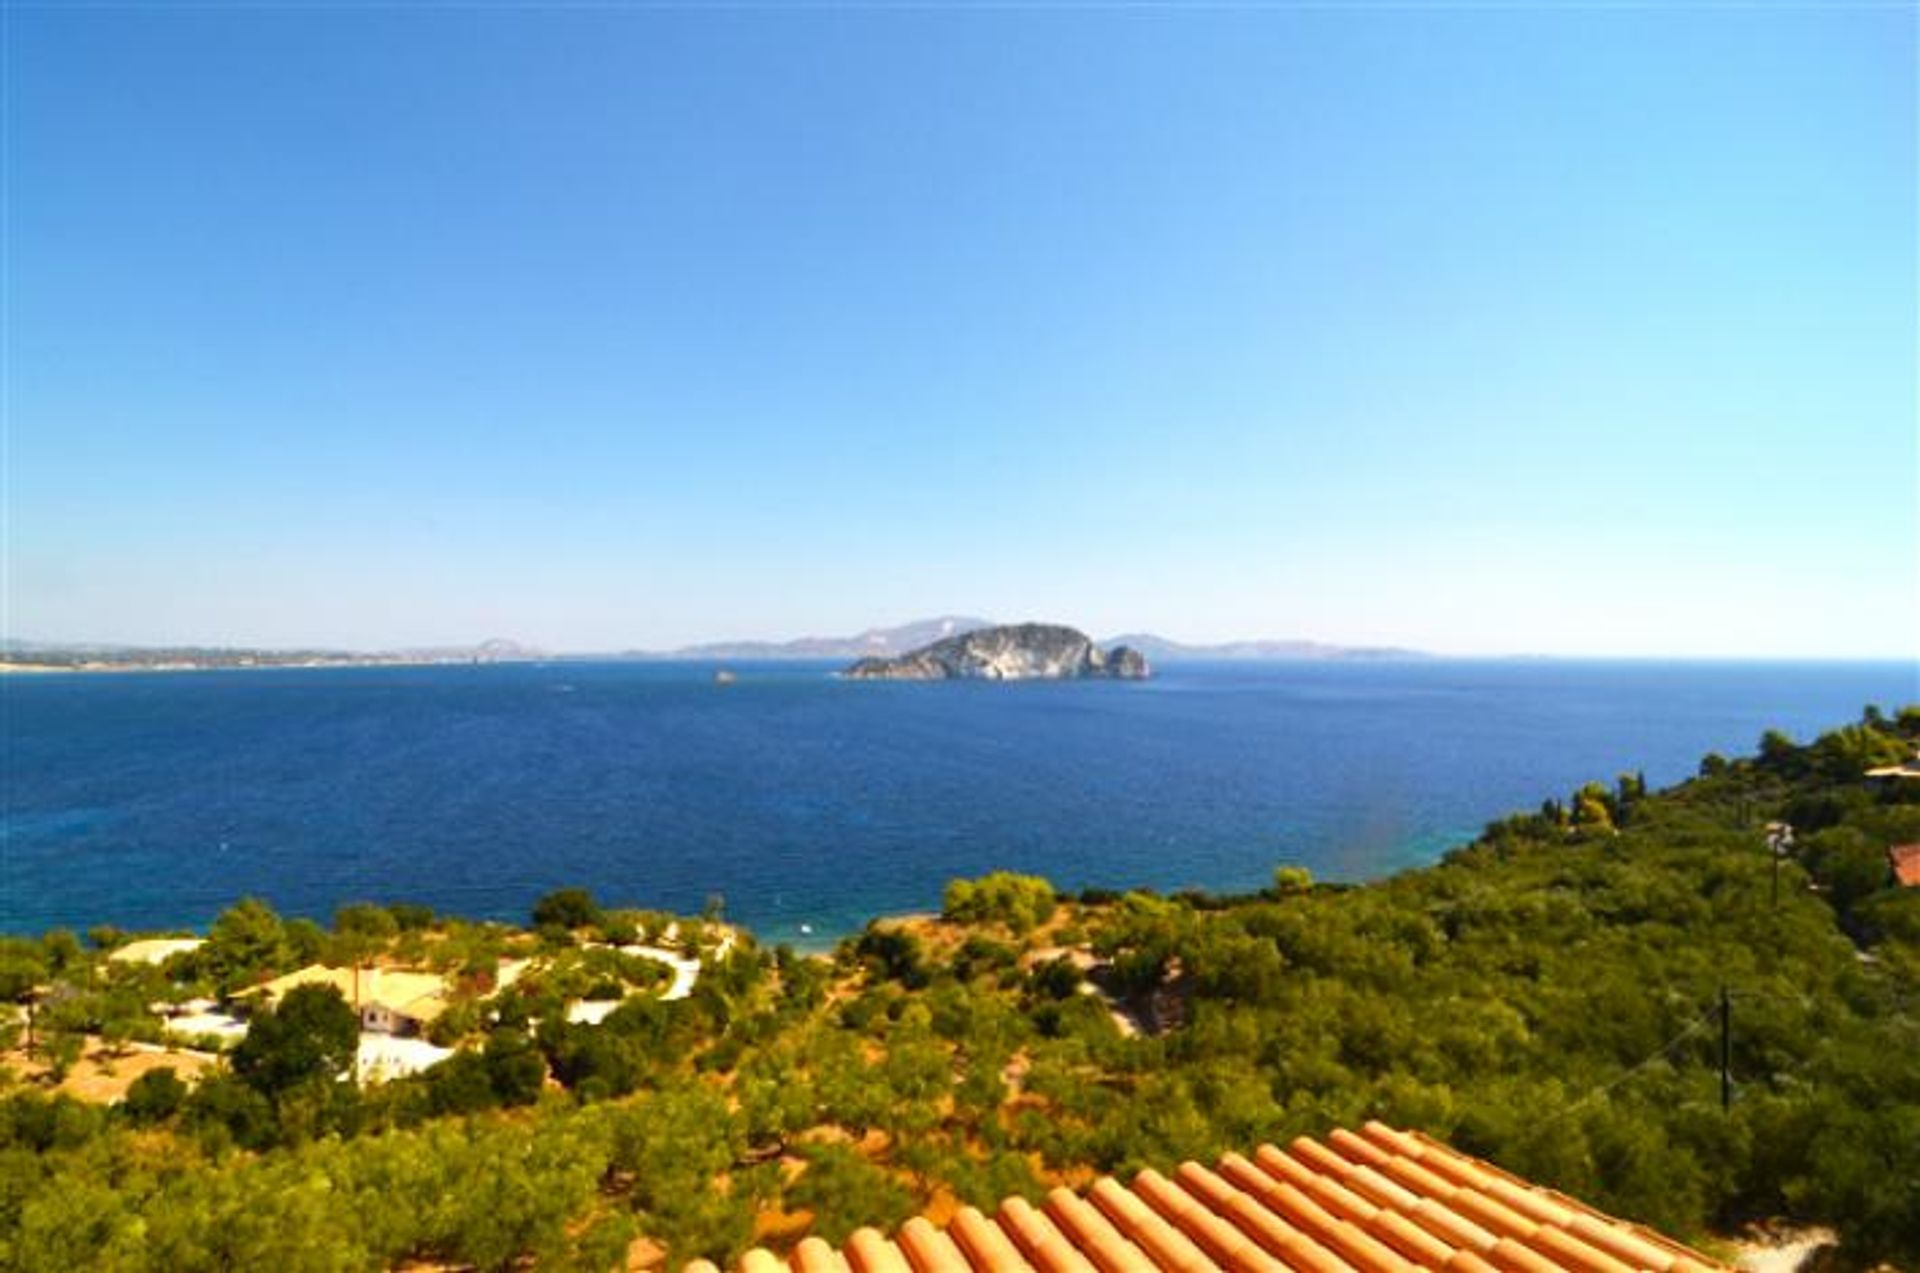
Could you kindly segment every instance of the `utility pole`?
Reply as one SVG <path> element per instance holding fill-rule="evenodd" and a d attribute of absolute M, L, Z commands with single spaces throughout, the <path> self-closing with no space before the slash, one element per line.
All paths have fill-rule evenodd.
<path fill-rule="evenodd" d="M 1772 908 L 1777 911 L 1779 902 L 1779 889 L 1781 861 L 1793 848 L 1794 838 L 1792 825 L 1782 822 L 1769 822 L 1766 828 L 1766 840 L 1772 859 Z"/>
<path fill-rule="evenodd" d="M 1720 1049 L 1720 1076 L 1722 1113 L 1730 1112 L 1731 1092 L 1730 1063 L 1731 1054 L 1730 1039 L 1730 996 L 1726 986 L 1722 983 L 1719 1003 L 1721 1028 Z"/>

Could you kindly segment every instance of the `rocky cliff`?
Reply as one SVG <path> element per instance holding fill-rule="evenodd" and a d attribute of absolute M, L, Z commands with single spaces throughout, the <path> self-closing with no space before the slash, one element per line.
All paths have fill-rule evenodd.
<path fill-rule="evenodd" d="M 1151 672 L 1143 655 L 1123 645 L 1104 652 L 1082 632 L 1061 625 L 1029 624 L 993 627 L 962 633 L 892 658 L 865 658 L 851 665 L 842 675 L 856 679 L 934 680 L 957 679 L 1011 680 L 1100 678 L 1145 679 Z"/>

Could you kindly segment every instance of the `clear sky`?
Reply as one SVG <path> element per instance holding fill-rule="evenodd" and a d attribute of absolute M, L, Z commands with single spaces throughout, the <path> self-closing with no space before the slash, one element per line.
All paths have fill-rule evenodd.
<path fill-rule="evenodd" d="M 565 651 L 842 631 L 952 611 L 1207 639 L 1292 636 L 1479 653 L 1907 655 L 1920 649 L 1920 462 L 1916 458 L 1916 16 L 1912 6 L 993 6 L 984 8 L 11 5 L 6 20 L 7 631 L 18 638 L 374 647 L 507 636 Z"/>

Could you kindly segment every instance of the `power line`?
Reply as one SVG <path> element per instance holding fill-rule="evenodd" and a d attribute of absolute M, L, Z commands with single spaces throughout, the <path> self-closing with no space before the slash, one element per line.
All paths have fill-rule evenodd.
<path fill-rule="evenodd" d="M 1653 1052 L 1635 1064 L 1613 1081 L 1591 1091 L 1585 1096 L 1542 1121 L 1541 1125 L 1550 1125 L 1575 1113 L 1609 1094 L 1635 1077 L 1643 1070 L 1655 1063 L 1668 1058 L 1679 1045 L 1705 1031 L 1711 1020 L 1721 1015 L 1721 1005 L 1717 1003 L 1705 1009 L 1683 1029 Z"/>

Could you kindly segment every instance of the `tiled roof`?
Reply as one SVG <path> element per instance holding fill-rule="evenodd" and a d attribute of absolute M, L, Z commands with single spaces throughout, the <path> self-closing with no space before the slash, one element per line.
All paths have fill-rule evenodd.
<path fill-rule="evenodd" d="M 331 986 L 352 1006 L 378 1006 L 425 1022 L 439 1016 L 446 1008 L 446 979 L 439 974 L 377 967 L 361 969 L 331 967 L 317 963 L 241 992 L 241 996 L 261 996 L 276 1006 L 289 991 L 303 985 Z"/>
<path fill-rule="evenodd" d="M 1898 883 L 1903 886 L 1914 887 L 1920 886 L 1920 843 L 1889 847 L 1888 856 Z"/>
<path fill-rule="evenodd" d="M 1410 1273 L 1419 1269 L 1455 1273 L 1705 1273 L 1725 1266 L 1650 1230 L 1616 1220 L 1555 1192 L 1530 1184 L 1425 1136 L 1369 1122 L 1359 1134 L 1337 1129 L 1323 1142 L 1300 1137 L 1283 1150 L 1262 1145 L 1251 1158 L 1229 1153 L 1212 1170 L 1189 1161 L 1170 1178 L 1148 1168 L 1130 1186 L 1102 1177 L 1083 1194 L 1056 1188 L 1040 1209 L 1017 1197 L 1006 1200 L 991 1219 L 972 1207 L 962 1208 L 943 1231 L 921 1217 L 908 1221 L 893 1239 L 862 1228 L 839 1251 L 815 1236 L 802 1241 L 788 1262 L 761 1248 L 744 1254 L 739 1273 L 1066 1273 L 1213 1273 Z M 695 1261 L 685 1273 L 719 1273 L 711 1262 Z"/>

